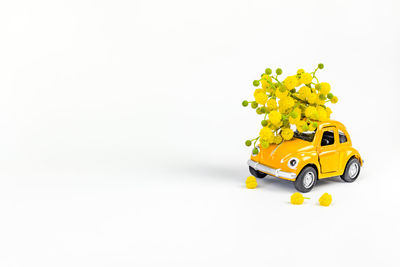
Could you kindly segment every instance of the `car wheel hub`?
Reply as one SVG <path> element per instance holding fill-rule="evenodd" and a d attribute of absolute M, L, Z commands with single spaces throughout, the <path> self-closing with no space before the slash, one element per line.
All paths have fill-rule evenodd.
<path fill-rule="evenodd" d="M 356 163 L 354 163 L 350 166 L 349 170 L 349 174 L 350 178 L 353 178 L 351 179 L 355 178 L 356 174 L 357 175 L 359 167 L 358 166 Z"/>
<path fill-rule="evenodd" d="M 303 181 L 303 185 L 305 188 L 309 188 L 313 185 L 314 181 L 315 178 L 313 173 L 312 172 L 308 172 L 304 177 Z"/>

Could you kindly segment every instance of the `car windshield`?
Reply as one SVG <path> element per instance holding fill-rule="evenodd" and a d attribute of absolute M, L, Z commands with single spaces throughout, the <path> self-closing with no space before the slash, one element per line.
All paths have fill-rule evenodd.
<path fill-rule="evenodd" d="M 314 138 L 315 134 L 315 131 L 309 131 L 301 133 L 296 130 L 294 133 L 294 137 L 297 138 L 310 142 L 312 142 Z"/>

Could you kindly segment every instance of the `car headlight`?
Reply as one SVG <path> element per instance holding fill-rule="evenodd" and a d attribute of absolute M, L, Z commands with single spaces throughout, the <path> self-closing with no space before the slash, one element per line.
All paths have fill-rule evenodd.
<path fill-rule="evenodd" d="M 299 162 L 299 159 L 298 159 L 294 157 L 292 158 L 290 158 L 288 162 L 288 167 L 294 169 L 296 168 Z"/>

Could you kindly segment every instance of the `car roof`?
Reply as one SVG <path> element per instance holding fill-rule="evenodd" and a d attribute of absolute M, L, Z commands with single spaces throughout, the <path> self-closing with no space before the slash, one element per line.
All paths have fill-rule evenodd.
<path fill-rule="evenodd" d="M 318 128 L 319 130 L 326 127 L 333 126 L 340 128 L 346 129 L 346 128 L 341 122 L 333 120 L 326 120 L 328 121 L 320 122 Z"/>

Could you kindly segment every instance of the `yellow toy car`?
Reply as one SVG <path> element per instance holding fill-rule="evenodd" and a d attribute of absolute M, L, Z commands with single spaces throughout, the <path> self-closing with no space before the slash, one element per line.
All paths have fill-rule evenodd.
<path fill-rule="evenodd" d="M 305 193 L 310 191 L 316 183 L 317 180 L 336 176 L 340 176 L 346 182 L 352 182 L 356 180 L 360 172 L 363 161 L 358 151 L 353 148 L 349 135 L 344 125 L 337 121 L 330 120 L 320 123 L 316 131 L 300 133 L 296 131 L 293 139 L 289 141 L 285 141 L 278 145 L 271 145 L 265 149 L 257 147 L 260 152 L 256 155 L 253 154 L 248 162 L 250 173 L 258 178 L 263 178 L 268 174 L 283 179 L 294 181 L 295 188 L 299 191 Z"/>

